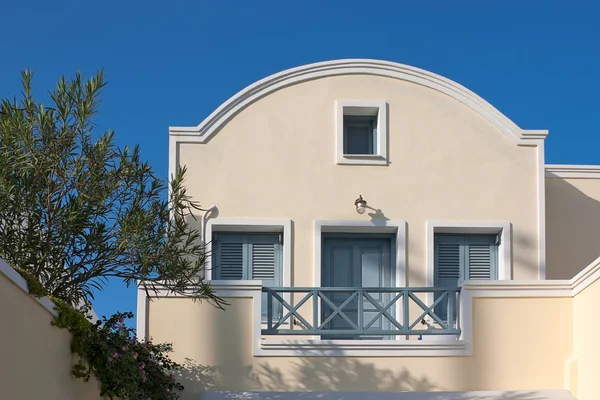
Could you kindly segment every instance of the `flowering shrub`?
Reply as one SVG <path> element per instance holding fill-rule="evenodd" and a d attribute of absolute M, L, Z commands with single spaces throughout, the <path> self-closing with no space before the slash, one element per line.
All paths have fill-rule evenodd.
<path fill-rule="evenodd" d="M 93 325 L 82 313 L 55 299 L 59 316 L 54 324 L 60 327 L 69 329 L 73 336 L 72 351 L 78 355 L 78 361 L 73 368 L 74 375 L 87 381 L 93 376 L 101 383 L 101 395 L 109 398 L 166 400 L 179 398 L 178 392 L 184 387 L 175 380 L 174 372 L 182 367 L 168 358 L 166 353 L 172 351 L 171 344 L 154 344 L 150 341 L 139 341 L 133 329 L 126 327 L 125 320 L 133 317 L 133 313 L 118 313 Z"/>

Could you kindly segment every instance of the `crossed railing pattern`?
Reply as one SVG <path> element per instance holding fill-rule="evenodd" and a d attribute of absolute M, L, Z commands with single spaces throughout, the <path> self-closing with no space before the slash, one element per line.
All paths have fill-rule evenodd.
<path fill-rule="evenodd" d="M 346 336 L 443 335 L 459 335 L 460 331 L 457 321 L 457 304 L 460 288 L 352 288 L 328 287 L 316 288 L 304 287 L 270 288 L 266 287 L 261 290 L 266 294 L 267 308 L 266 327 L 261 333 L 265 335 L 317 335 Z M 434 300 L 428 306 L 419 296 L 430 292 Z M 304 306 L 303 310 L 312 308 L 312 318 L 299 311 Z M 303 296 L 295 301 L 287 301 L 292 297 L 298 298 L 298 294 Z M 420 314 L 415 318 L 411 316 L 411 312 Z M 343 319 L 344 328 L 340 330 L 339 326 Z M 382 300 L 374 298 L 379 296 Z"/>

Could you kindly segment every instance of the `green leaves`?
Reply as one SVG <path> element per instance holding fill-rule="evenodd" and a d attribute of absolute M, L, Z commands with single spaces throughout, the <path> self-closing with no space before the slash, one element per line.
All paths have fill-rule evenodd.
<path fill-rule="evenodd" d="M 0 103 L 0 257 L 35 277 L 51 295 L 73 305 L 86 300 L 103 288 L 107 278 L 116 276 L 128 284 L 141 283 L 151 296 L 154 291 L 165 289 L 179 294 L 207 300 L 220 307 L 224 304 L 203 279 L 205 256 L 195 215 L 202 209 L 187 193 L 184 185 L 186 170 L 180 167 L 169 184 L 156 177 L 150 165 L 141 158 L 139 146 L 120 148 L 114 143 L 114 133 L 110 131 L 97 135 L 92 118 L 97 112 L 102 88 L 106 85 L 102 70 L 86 82 L 78 72 L 73 79 L 60 78 L 54 91 L 50 91 L 51 105 L 45 106 L 34 99 L 32 92 L 32 73 L 26 70 L 22 74 L 23 91 L 20 100 L 3 99 Z"/>
<path fill-rule="evenodd" d="M 72 371 L 75 376 L 86 381 L 95 376 L 100 384 L 101 395 L 108 398 L 168 400 L 180 398 L 178 393 L 184 387 L 175 380 L 175 372 L 181 369 L 180 365 L 172 361 L 167 354 L 173 350 L 171 344 L 154 344 L 150 341 L 140 341 L 135 335 L 134 331 L 125 324 L 125 320 L 134 317 L 132 313 L 118 313 L 94 325 L 84 317 L 82 311 L 74 309 L 61 301 L 57 301 L 57 310 L 59 315 L 53 325 L 70 330 L 73 337 L 72 344 L 72 352 L 78 355 L 78 360 Z"/>

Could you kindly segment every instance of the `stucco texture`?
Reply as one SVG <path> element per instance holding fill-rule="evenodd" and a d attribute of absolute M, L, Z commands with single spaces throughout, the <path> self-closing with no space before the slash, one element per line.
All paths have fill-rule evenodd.
<path fill-rule="evenodd" d="M 68 331 L 51 326 L 53 316 L 33 298 L 0 272 L 0 398 L 9 400 L 29 400 L 33 399 L 58 400 L 100 399 L 98 384 L 94 381 L 86 382 L 76 379 L 71 373 L 73 362 L 70 347 L 71 338 Z"/>
<path fill-rule="evenodd" d="M 600 303 L 600 280 L 598 280 L 575 296 L 573 301 L 574 305 L 573 323 L 574 329 L 574 347 L 573 356 L 568 365 L 567 371 L 570 382 L 570 388 L 575 397 L 580 400 L 593 400 L 600 399 L 600 386 L 598 382 L 598 371 L 600 371 L 600 343 L 598 337 L 600 330 L 600 321 L 597 317 L 597 308 Z"/>
<path fill-rule="evenodd" d="M 547 178 L 546 182 L 547 274 L 547 279 L 569 279 L 573 277 L 593 261 L 600 256 L 600 179 L 562 178 Z"/>
<path fill-rule="evenodd" d="M 283 357 L 252 357 L 252 299 L 228 298 L 229 305 L 224 312 L 210 305 L 183 298 L 164 298 L 151 301 L 149 307 L 149 333 L 156 342 L 167 341 L 174 344 L 173 358 L 185 364 L 186 368 L 182 376 L 185 387 L 183 399 L 193 399 L 201 390 L 339 391 L 527 390 L 562 389 L 565 363 L 572 353 L 572 298 L 514 298 L 474 299 L 473 312 L 473 357 L 308 357 L 293 356 Z"/>
<path fill-rule="evenodd" d="M 426 220 L 507 221 L 512 224 L 512 272 L 515 279 L 538 279 L 537 193 L 537 148 L 517 145 L 472 109 L 444 94 L 417 84 L 390 78 L 366 75 L 346 75 L 313 80 L 281 89 L 253 103 L 230 120 L 217 134 L 204 144 L 180 143 L 177 149 L 179 164 L 188 166 L 189 175 L 186 185 L 191 196 L 204 205 L 218 203 L 218 218 L 284 218 L 293 220 L 293 262 L 292 285 L 309 287 L 313 281 L 314 219 L 378 220 L 406 220 L 408 227 L 408 285 L 415 286 L 425 285 L 426 253 Z M 389 166 L 336 165 L 335 101 L 343 99 L 386 101 L 388 106 Z M 355 212 L 354 202 L 360 193 L 373 209 L 360 216 Z"/>

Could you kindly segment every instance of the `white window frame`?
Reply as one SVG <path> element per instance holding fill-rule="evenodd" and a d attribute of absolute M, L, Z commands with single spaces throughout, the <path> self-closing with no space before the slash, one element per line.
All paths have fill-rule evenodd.
<path fill-rule="evenodd" d="M 512 262 L 511 246 L 512 240 L 512 234 L 511 223 L 506 221 L 455 221 L 433 220 L 427 221 L 426 232 L 426 287 L 434 287 L 435 281 L 435 234 L 439 233 L 458 234 L 496 234 L 500 235 L 500 244 L 498 248 L 498 280 L 511 280 Z M 422 339 L 428 342 L 446 342 L 456 340 L 456 337 L 449 335 L 441 335 L 438 337 L 430 337 L 424 336 Z M 434 302 L 434 293 L 427 293 L 425 297 L 427 305 Z M 464 322 L 462 319 L 471 317 L 464 314 L 459 313 L 457 323 L 462 326 Z"/>
<path fill-rule="evenodd" d="M 497 280 L 511 280 L 512 263 L 511 246 L 512 235 L 510 222 L 504 221 L 427 221 L 427 236 L 426 240 L 427 252 L 427 258 L 426 287 L 433 287 L 435 282 L 435 234 L 439 233 L 462 234 L 500 234 L 500 244 L 498 248 L 498 276 Z M 428 294 L 428 301 L 433 301 L 433 294 Z"/>
<path fill-rule="evenodd" d="M 337 100 L 335 109 L 336 131 L 336 158 L 337 164 L 379 165 L 388 165 L 388 152 L 387 127 L 388 123 L 387 112 L 387 103 L 383 101 L 363 100 Z M 344 154 L 344 116 L 353 116 L 377 116 L 377 134 L 375 139 L 376 143 L 374 150 L 374 154 L 368 155 Z"/>
<path fill-rule="evenodd" d="M 245 233 L 283 233 L 283 239 L 282 270 L 282 283 L 283 287 L 291 287 L 291 251 L 292 247 L 291 238 L 292 221 L 288 219 L 227 219 L 217 218 L 206 221 L 205 237 L 210 240 L 206 242 L 205 250 L 209 255 L 206 260 L 205 279 L 209 281 L 213 280 L 212 275 L 212 239 L 214 233 L 230 233 L 234 232 Z M 230 282 L 233 284 L 240 281 L 229 281 L 217 280 L 220 282 Z"/>

